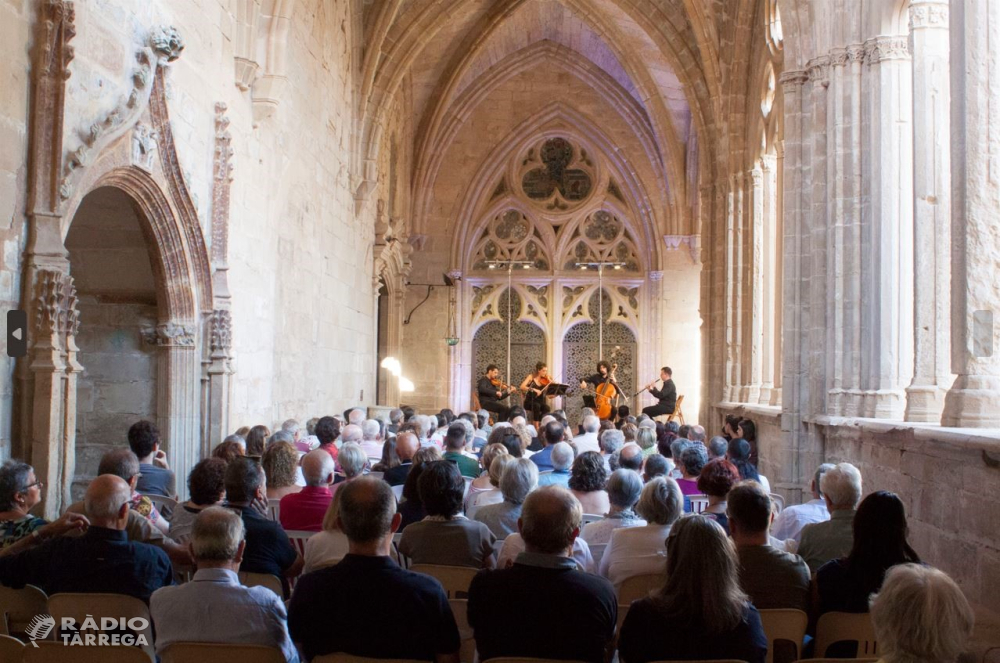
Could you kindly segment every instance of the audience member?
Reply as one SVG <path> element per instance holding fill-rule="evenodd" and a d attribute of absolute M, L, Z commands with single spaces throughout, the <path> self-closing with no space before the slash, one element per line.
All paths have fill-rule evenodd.
<path fill-rule="evenodd" d="M 398 550 L 414 563 L 479 568 L 491 568 L 493 564 L 493 548 L 496 538 L 485 524 L 469 520 L 461 514 L 465 482 L 456 465 L 446 460 L 429 463 L 423 467 L 418 483 L 418 490 L 427 516 L 419 522 L 413 523 L 403 531 Z"/>
<path fill-rule="evenodd" d="M 796 609 L 807 613 L 809 609 L 811 575 L 808 566 L 801 557 L 774 548 L 769 543 L 768 530 L 772 517 L 772 507 L 770 497 L 760 484 L 752 480 L 739 483 L 730 490 L 727 500 L 727 513 L 731 536 L 735 544 L 739 561 L 740 584 L 757 609 Z"/>
<path fill-rule="evenodd" d="M 810 489 L 813 499 L 803 504 L 787 506 L 775 517 L 771 528 L 773 536 L 782 540 L 794 539 L 796 543 L 800 543 L 802 530 L 806 525 L 830 520 L 830 516 L 820 490 L 821 477 L 830 469 L 834 468 L 833 464 L 824 463 L 819 466 L 810 484 Z"/>
<path fill-rule="evenodd" d="M 281 443 L 287 443 L 293 447 L 298 453 L 298 450 L 295 446 L 295 437 L 293 433 L 282 429 L 275 432 L 266 440 L 265 451 L 272 446 Z"/>
<path fill-rule="evenodd" d="M 401 408 L 393 408 L 389 414 L 389 424 L 386 428 L 387 434 L 390 436 L 394 436 L 397 434 L 399 426 L 403 423 L 404 414 Z"/>
<path fill-rule="evenodd" d="M 521 458 L 523 455 L 522 441 L 519 434 L 507 423 L 501 422 L 495 426 L 488 440 L 488 444 L 498 443 L 503 445 L 511 456 L 515 458 Z"/>
<path fill-rule="evenodd" d="M 444 460 L 454 463 L 458 468 L 462 476 L 472 479 L 479 477 L 480 473 L 479 461 L 462 453 L 466 447 L 466 430 L 463 425 L 456 422 L 449 425 L 444 438 L 444 444 L 446 451 L 443 456 Z"/>
<path fill-rule="evenodd" d="M 343 449 L 343 445 L 347 443 L 354 443 L 360 445 L 363 440 L 363 431 L 360 425 L 351 423 L 342 428 L 339 440 L 341 449 Z"/>
<path fill-rule="evenodd" d="M 306 485 L 301 491 L 287 495 L 280 500 L 279 516 L 281 525 L 286 531 L 320 531 L 324 517 L 333 498 L 330 488 L 334 480 L 335 464 L 329 454 L 322 450 L 318 449 L 302 457 L 302 470 Z M 344 459 L 343 452 L 339 458 Z"/>
<path fill-rule="evenodd" d="M 182 543 L 186 542 L 195 518 L 206 508 L 222 504 L 225 498 L 225 488 L 224 477 L 227 465 L 222 459 L 212 457 L 202 460 L 195 465 L 188 477 L 189 500 L 181 504 L 175 509 L 171 519 L 168 534 L 170 538 Z"/>
<path fill-rule="evenodd" d="M 136 486 L 136 491 L 142 494 L 151 494 L 177 499 L 175 474 L 170 469 L 166 454 L 160 448 L 160 434 L 158 428 L 151 422 L 142 420 L 132 425 L 128 432 L 129 447 L 139 460 L 141 474 Z"/>
<path fill-rule="evenodd" d="M 270 437 L 271 433 L 267 426 L 261 425 L 256 425 L 249 429 L 245 436 L 246 442 L 246 455 L 251 457 L 260 458 L 265 448 L 266 440 Z"/>
<path fill-rule="evenodd" d="M 649 482 L 658 477 L 668 477 L 671 469 L 671 465 L 670 461 L 661 455 L 657 453 L 651 455 L 645 460 L 643 468 L 643 476 L 644 482 Z"/>
<path fill-rule="evenodd" d="M 577 456 L 587 452 L 600 452 L 600 447 L 598 439 L 598 433 L 600 429 L 600 419 L 592 413 L 582 418 L 581 433 L 573 438 L 573 443 L 577 450 Z"/>
<path fill-rule="evenodd" d="M 392 469 L 400 466 L 401 462 L 397 452 L 397 439 L 394 435 L 386 438 L 384 444 L 383 442 L 380 460 L 372 468 L 372 472 L 382 472 L 384 477 L 385 473 Z"/>
<path fill-rule="evenodd" d="M 703 514 L 719 523 L 723 529 L 728 535 L 727 496 L 732 487 L 740 481 L 738 472 L 732 464 L 725 460 L 719 459 L 707 463 L 703 468 L 697 483 L 699 491 L 708 497 L 708 505 Z"/>
<path fill-rule="evenodd" d="M 918 564 L 899 564 L 888 570 L 880 591 L 870 602 L 870 612 L 878 644 L 880 660 L 886 663 L 937 663 L 957 660 L 964 651 L 973 629 L 975 615 L 963 593 L 951 578 L 939 570 Z"/>
<path fill-rule="evenodd" d="M 160 514 L 149 498 L 138 493 L 135 488 L 139 479 L 140 469 L 138 459 L 131 450 L 119 448 L 110 450 L 103 455 L 98 467 L 98 475 L 110 474 L 117 476 L 127 482 L 132 491 L 130 507 L 164 535 L 169 532 L 169 524 Z"/>
<path fill-rule="evenodd" d="M 419 439 L 416 434 L 411 431 L 400 431 L 396 438 L 396 453 L 400 461 L 399 465 L 384 470 L 383 479 L 391 486 L 403 485 L 406 481 L 407 476 L 412 468 L 414 455 L 420 447 Z"/>
<path fill-rule="evenodd" d="M 220 459 L 227 463 L 236 458 L 244 456 L 245 450 L 245 443 L 242 443 L 236 439 L 239 436 L 231 435 L 224 441 L 215 447 L 212 452 L 212 456 Z"/>
<path fill-rule="evenodd" d="M 305 544 L 304 563 L 303 573 L 310 573 L 320 568 L 338 563 L 348 554 L 349 544 L 345 534 L 341 531 L 338 521 L 339 511 L 340 491 L 337 491 L 329 505 L 323 519 L 320 531 L 308 538 Z"/>
<path fill-rule="evenodd" d="M 896 494 L 885 491 L 877 491 L 867 496 L 859 505 L 853 520 L 853 543 L 849 556 L 827 562 L 816 572 L 816 586 L 818 598 L 818 614 L 834 611 L 841 612 L 867 612 L 869 595 L 879 591 L 887 571 L 897 564 L 920 563 L 920 558 L 907 541 L 907 524 L 904 505 Z"/>
<path fill-rule="evenodd" d="M 738 438 L 731 441 L 728 446 L 727 455 L 728 460 L 736 466 L 742 480 L 751 480 L 756 481 L 762 485 L 766 492 L 770 493 L 770 484 L 766 477 L 760 475 L 755 465 L 751 464 L 750 460 L 750 445 L 745 439 Z"/>
<path fill-rule="evenodd" d="M 320 443 L 319 448 L 330 454 L 336 462 L 339 451 L 335 443 L 340 435 L 340 425 L 336 418 L 329 416 L 325 416 L 320 418 L 315 427 L 315 434 Z"/>
<path fill-rule="evenodd" d="M 551 455 L 554 445 L 563 442 L 565 432 L 563 426 L 557 422 L 551 417 L 547 417 L 551 420 L 543 425 L 540 436 L 545 446 L 539 451 L 531 456 L 531 460 L 535 463 L 538 468 L 539 472 L 545 472 L 554 469 L 551 459 Z"/>
<path fill-rule="evenodd" d="M 382 429 L 379 421 L 372 419 L 367 419 L 361 424 L 362 435 L 361 448 L 369 459 L 380 459 L 383 451 Z"/>
<path fill-rule="evenodd" d="M 757 611 L 740 588 L 738 576 L 738 562 L 734 546 L 718 523 L 704 516 L 697 515 L 676 521 L 667 539 L 666 581 L 664 587 L 652 596 L 633 603 L 620 630 L 619 654 L 623 663 L 646 663 L 650 661 L 732 659 L 755 663 L 765 663 L 768 643 Z"/>
<path fill-rule="evenodd" d="M 758 464 L 758 455 L 756 429 L 754 422 L 749 419 L 741 419 L 735 431 L 735 438 L 741 438 L 746 440 L 750 446 L 749 461 L 755 468 Z"/>
<path fill-rule="evenodd" d="M 610 509 L 610 503 L 605 488 L 609 474 L 603 459 L 597 451 L 588 451 L 580 453 L 578 448 L 578 454 L 573 462 L 569 484 L 570 490 L 580 502 L 585 513 L 599 515 L 607 513 Z"/>
<path fill-rule="evenodd" d="M 0 468 L 0 543 L 0 550 L 4 549 L 46 525 L 46 520 L 28 513 L 41 501 L 42 482 L 38 480 L 33 468 L 26 463 L 15 460 L 7 460 Z"/>
<path fill-rule="evenodd" d="M 643 485 L 642 480 L 635 471 L 620 468 L 612 473 L 607 483 L 607 492 L 610 504 L 610 509 L 601 520 L 589 523 L 582 530 L 581 537 L 591 546 L 609 543 L 612 531 L 620 528 L 637 527 L 646 525 L 646 521 L 637 516 L 633 509 L 640 497 Z"/>
<path fill-rule="evenodd" d="M 714 460 L 718 458 L 725 458 L 728 452 L 729 441 L 725 437 L 715 436 L 709 442 L 707 446 L 708 460 Z"/>
<path fill-rule="evenodd" d="M 573 449 L 567 442 L 559 442 L 546 448 L 550 449 L 549 460 L 553 469 L 539 474 L 539 487 L 551 485 L 558 485 L 565 488 L 569 488 L 570 468 L 574 459 Z M 555 424 L 561 428 L 561 424 Z M 534 460 L 534 456 L 530 459 Z"/>
<path fill-rule="evenodd" d="M 622 448 L 618 454 L 618 468 L 631 470 L 637 472 L 641 472 L 644 460 L 641 447 L 637 444 L 633 442 L 629 442 Z"/>
<path fill-rule="evenodd" d="M 624 445 L 624 436 L 621 431 L 612 427 L 600 433 L 600 443 L 601 453 L 610 472 L 618 467 L 612 467 L 611 460 L 614 459 L 617 463 L 617 455 Z"/>
<path fill-rule="evenodd" d="M 617 591 L 623 581 L 632 576 L 663 572 L 666 558 L 666 540 L 673 525 L 683 513 L 683 496 L 674 480 L 661 476 L 653 479 L 643 487 L 636 509 L 638 515 L 647 521 L 647 525 L 615 529 L 600 561 L 599 572 L 613 583 Z"/>
<path fill-rule="evenodd" d="M 496 489 L 496 487 L 491 482 L 489 470 L 490 466 L 495 458 L 499 455 L 509 455 L 507 448 L 500 444 L 492 444 L 485 447 L 482 454 L 482 462 L 483 470 L 480 475 L 471 482 L 465 497 L 465 506 L 467 510 L 476 494 Z"/>
<path fill-rule="evenodd" d="M 655 422 L 652 426 L 646 427 L 640 426 L 636 435 L 636 442 L 642 450 L 643 458 L 647 458 L 657 453 L 656 443 Z"/>
<path fill-rule="evenodd" d="M 677 437 L 670 443 L 670 453 L 668 454 L 671 458 L 675 468 L 672 474 L 672 478 L 679 481 L 683 477 L 682 472 L 682 457 L 684 450 L 693 444 L 685 438 Z M 685 489 L 682 486 L 682 491 Z"/>
<path fill-rule="evenodd" d="M 90 521 L 85 532 L 79 537 L 58 536 L 26 551 L 0 557 L 0 584 L 18 590 L 28 584 L 39 587 L 49 596 L 62 592 L 123 594 L 147 602 L 154 591 L 173 582 L 173 570 L 168 555 L 156 546 L 128 541 L 125 529 L 131 508 L 132 486 L 117 475 L 101 474 L 87 488 L 84 501 L 86 521 L 74 517 L 73 522 L 76 529 L 83 522 Z M 31 537 L 42 538 L 42 529 L 35 530 Z M 133 456 L 132 451 L 122 450 Z"/>
<path fill-rule="evenodd" d="M 349 541 L 349 552 L 339 564 L 320 569 L 299 579 L 289 607 L 289 627 L 293 641 L 300 645 L 306 659 L 337 652 L 359 657 L 431 660 L 441 663 L 457 663 L 460 642 L 458 630 L 445 593 L 438 580 L 402 569 L 389 557 L 393 533 L 398 529 L 401 517 L 395 513 L 395 500 L 388 484 L 370 477 L 363 477 L 339 490 L 339 524 Z M 330 601 L 331 596 L 342 596 L 345 600 Z M 391 636 L 387 637 L 387 625 L 391 625 Z"/>
<path fill-rule="evenodd" d="M 302 451 L 302 453 L 308 453 L 309 449 L 301 448 L 298 446 L 303 436 L 301 434 L 301 425 L 296 419 L 288 419 L 281 424 L 281 431 L 292 436 L 292 443 L 296 446 L 297 450 Z"/>
<path fill-rule="evenodd" d="M 403 531 L 409 525 L 423 519 L 426 515 L 419 493 L 418 483 L 423 464 L 442 460 L 441 452 L 434 446 L 421 447 L 414 455 L 413 467 L 407 476 L 402 493 L 402 501 L 399 505 L 398 509 L 402 519 L 398 530 Z"/>
<path fill-rule="evenodd" d="M 299 464 L 299 454 L 292 443 L 281 441 L 267 447 L 264 451 L 260 462 L 266 476 L 267 486 L 267 498 L 280 500 L 286 496 L 297 493 L 303 488 L 296 483 L 296 474 Z"/>
<path fill-rule="evenodd" d="M 619 429 L 622 433 L 626 444 L 636 441 L 638 426 L 633 422 L 626 421 L 625 423 L 621 424 Z"/>
<path fill-rule="evenodd" d="M 689 439 L 694 442 L 699 442 L 704 445 L 706 437 L 706 432 L 703 426 L 699 425 L 692 425 L 689 431 L 688 438 Z"/>
<path fill-rule="evenodd" d="M 528 494 L 537 487 L 538 471 L 534 463 L 525 458 L 518 458 L 504 467 L 500 483 L 500 488 L 503 495 L 503 502 L 480 507 L 474 515 L 475 520 L 486 524 L 496 538 L 501 539 L 512 533 L 517 531 L 517 522 L 520 517 L 523 503 Z"/>
<path fill-rule="evenodd" d="M 503 496 L 500 485 L 505 467 L 517 459 L 511 456 L 504 446 L 499 444 L 492 444 L 486 448 L 497 447 L 504 449 L 504 453 L 496 453 L 489 466 L 489 481 L 491 486 L 490 490 L 481 490 L 470 496 L 466 512 L 468 517 L 474 519 L 479 507 L 503 503 Z"/>
<path fill-rule="evenodd" d="M 251 429 L 249 426 L 242 426 L 235 431 L 234 435 L 244 440 L 245 445 L 245 440 Z M 245 446 L 244 449 L 245 452 Z"/>
<path fill-rule="evenodd" d="M 180 586 L 160 588 L 150 598 L 150 612 L 156 632 L 156 652 L 160 655 L 175 642 L 201 642 L 240 645 L 257 645 L 279 649 L 287 662 L 298 662 L 298 654 L 288 635 L 284 602 L 269 589 L 262 587 L 246 587 L 241 584 L 238 575 L 245 547 L 243 522 L 237 514 L 221 507 L 208 507 L 198 515 L 191 528 L 190 549 L 198 569 L 190 581 Z"/>
<path fill-rule="evenodd" d="M 850 553 L 853 543 L 853 522 L 856 509 L 862 494 L 862 477 L 857 468 L 848 463 L 839 463 L 822 475 L 820 486 L 830 517 L 827 521 L 806 525 L 802 530 L 798 551 L 814 574 L 823 565 L 831 560 L 845 557 Z"/>
<path fill-rule="evenodd" d="M 315 436 L 316 426 L 319 420 L 319 417 L 314 417 L 307 420 L 306 425 L 307 436 Z"/>
<path fill-rule="evenodd" d="M 736 433 L 741 419 L 740 415 L 731 414 L 724 417 L 723 436 L 728 442 L 741 436 Z"/>
<path fill-rule="evenodd" d="M 617 618 L 617 600 L 612 586 L 607 580 L 578 570 L 569 555 L 574 541 L 579 534 L 582 512 L 579 502 L 566 489 L 552 486 L 539 489 L 528 496 L 517 524 L 526 548 L 509 568 L 478 573 L 474 578 L 469 589 L 468 620 L 474 631 L 479 656 L 483 660 L 499 657 L 528 657 L 593 661 L 605 661 L 614 635 Z M 516 615 L 516 628 L 511 627 L 511 615 Z"/>
<path fill-rule="evenodd" d="M 356 479 L 363 475 L 368 464 L 368 458 L 358 443 L 352 442 L 345 442 L 339 452 L 337 461 L 343 480 L 337 476 L 332 490 L 335 492 L 345 483 Z"/>
<path fill-rule="evenodd" d="M 287 595 L 287 578 L 297 576 L 303 567 L 303 560 L 290 542 L 281 526 L 267 518 L 260 512 L 261 505 L 266 503 L 266 478 L 260 465 L 248 457 L 233 460 L 226 468 L 225 479 L 227 506 L 240 514 L 244 525 L 246 544 L 240 571 L 270 574 L 282 579 L 283 586 Z"/>
<path fill-rule="evenodd" d="M 365 418 L 366 414 L 365 409 L 358 407 L 347 410 L 345 413 L 345 418 L 349 424 L 360 428 Z"/>
<path fill-rule="evenodd" d="M 681 478 L 676 480 L 680 489 L 685 496 L 702 494 L 698 486 L 698 480 L 702 470 L 709 461 L 706 448 L 700 444 L 686 445 L 680 456 L 680 462 L 677 466 L 681 474 Z M 691 512 L 690 504 L 686 499 L 685 504 L 685 512 Z"/>

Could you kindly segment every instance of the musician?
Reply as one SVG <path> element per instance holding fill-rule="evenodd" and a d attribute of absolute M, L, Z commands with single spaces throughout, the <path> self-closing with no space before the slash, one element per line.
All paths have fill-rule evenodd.
<path fill-rule="evenodd" d="M 581 390 L 589 387 L 592 391 L 606 382 L 614 386 L 616 395 L 623 395 L 616 381 L 611 375 L 611 368 L 610 363 L 604 360 L 600 360 L 597 364 L 597 373 L 581 380 L 580 385 Z M 584 395 L 584 403 L 585 407 L 596 408 L 595 398 L 591 392 Z"/>
<path fill-rule="evenodd" d="M 520 390 L 524 395 L 524 407 L 532 413 L 532 421 L 537 422 L 546 414 L 551 411 L 548 402 L 549 397 L 546 388 L 552 381 L 549 375 L 547 365 L 543 362 L 538 362 L 534 370 L 525 377 L 520 386 Z"/>
<path fill-rule="evenodd" d="M 496 421 L 507 421 L 510 408 L 501 402 L 509 396 L 512 390 L 503 390 L 499 378 L 499 368 L 492 364 L 487 367 L 485 376 L 479 380 L 477 390 L 481 408 L 497 415 Z"/>
<path fill-rule="evenodd" d="M 649 406 L 643 409 L 643 413 L 653 418 L 662 415 L 669 415 L 673 413 L 675 409 L 677 397 L 676 388 L 672 380 L 672 371 L 670 367 L 663 367 L 661 370 L 661 375 L 660 379 L 664 382 L 661 389 L 655 389 L 655 380 L 647 386 L 648 392 L 660 401 L 655 405 Z"/>

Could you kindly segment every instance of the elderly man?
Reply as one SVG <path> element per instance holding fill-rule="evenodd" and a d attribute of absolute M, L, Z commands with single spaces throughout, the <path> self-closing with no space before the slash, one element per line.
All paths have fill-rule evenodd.
<path fill-rule="evenodd" d="M 485 523 L 497 539 L 503 539 L 510 534 L 517 531 L 517 520 L 521 514 L 522 504 L 530 492 L 536 488 L 538 480 L 537 466 L 527 458 L 518 458 L 505 465 L 499 486 L 504 500 L 497 504 L 489 504 L 478 509 L 474 516 L 475 520 Z"/>
<path fill-rule="evenodd" d="M 624 445 L 624 435 L 619 429 L 611 428 L 600 433 L 600 444 L 601 454 L 604 460 L 605 465 L 609 472 L 618 469 L 616 454 L 621 450 Z"/>
<path fill-rule="evenodd" d="M 399 426 L 403 423 L 404 413 L 402 409 L 398 408 L 393 408 L 389 414 L 389 424 L 386 428 L 387 434 L 393 436 L 397 434 Z"/>
<path fill-rule="evenodd" d="M 634 508 L 640 497 L 643 486 L 641 478 L 635 471 L 624 469 L 618 469 L 611 474 L 607 484 L 608 497 L 610 504 L 610 511 L 603 519 L 590 523 L 584 527 L 581 536 L 590 546 L 606 544 L 610 541 L 612 531 L 618 528 L 627 527 L 645 526 L 646 522 L 635 513 Z"/>
<path fill-rule="evenodd" d="M 755 481 L 744 481 L 733 487 L 727 495 L 727 515 L 731 537 L 736 545 L 739 562 L 740 585 L 748 595 L 753 605 L 759 609 L 795 609 L 808 612 L 811 574 L 806 563 L 801 557 L 772 547 L 769 542 L 768 531 L 772 518 L 771 502 L 768 493 Z"/>
<path fill-rule="evenodd" d="M 810 485 L 810 489 L 813 499 L 803 504 L 788 506 L 775 518 L 771 529 L 774 537 L 783 540 L 794 539 L 797 543 L 801 543 L 802 530 L 806 525 L 828 521 L 831 517 L 820 490 L 820 486 L 823 475 L 835 466 L 825 462 L 819 466 L 815 473 Z"/>
<path fill-rule="evenodd" d="M 271 574 L 282 579 L 284 590 L 287 595 L 287 578 L 296 576 L 302 571 L 303 559 L 291 544 L 285 532 L 280 525 L 265 517 L 257 507 L 261 504 L 266 504 L 266 479 L 261 466 L 250 458 L 242 457 L 233 460 L 228 464 L 224 480 L 227 496 L 227 506 L 240 514 L 243 521 L 246 534 L 246 545 L 240 571 Z"/>
<path fill-rule="evenodd" d="M 618 465 L 619 469 L 628 469 L 637 472 L 641 472 L 643 467 L 643 449 L 635 442 L 624 445 L 618 455 Z"/>
<path fill-rule="evenodd" d="M 285 660 L 291 663 L 298 661 L 298 654 L 288 634 L 285 607 L 280 598 L 267 588 L 242 586 L 237 573 L 242 562 L 245 546 L 243 521 L 236 513 L 220 507 L 210 507 L 203 510 L 194 520 L 188 545 L 198 568 L 191 581 L 180 586 L 162 588 L 153 593 L 150 602 L 150 611 L 156 631 L 156 652 L 160 655 L 174 642 L 196 642 L 266 646 L 280 650 Z"/>
<path fill-rule="evenodd" d="M 538 466 L 539 472 L 544 472 L 554 470 L 551 455 L 554 445 L 562 442 L 564 438 L 564 427 L 549 415 L 545 415 L 548 420 L 542 427 L 540 437 L 544 443 L 544 447 L 539 451 L 531 456 L 530 460 Z"/>
<path fill-rule="evenodd" d="M 298 583 L 289 608 L 289 626 L 293 641 L 300 645 L 307 659 L 331 653 L 342 653 L 359 657 L 406 659 L 458 663 L 459 633 L 445 593 L 439 582 L 431 577 L 402 569 L 389 557 L 393 534 L 399 527 L 401 516 L 396 513 L 396 501 L 387 483 L 370 477 L 363 477 L 341 488 L 337 524 L 349 540 L 349 552 L 341 562 L 306 575 Z M 341 596 L 343 600 L 331 600 L 331 596 Z"/>
<path fill-rule="evenodd" d="M 360 427 L 365 418 L 365 410 L 361 408 L 354 408 L 345 413 L 347 420 L 350 425 L 354 425 Z"/>
<path fill-rule="evenodd" d="M 118 448 L 110 450 L 103 455 L 98 467 L 98 474 L 111 474 L 119 477 L 128 483 L 132 491 L 130 505 L 133 510 L 143 517 L 155 528 L 165 535 L 169 533 L 169 523 L 158 511 L 149 498 L 139 493 L 136 488 L 141 474 L 138 457 L 129 449 Z"/>
<path fill-rule="evenodd" d="M 643 479 L 646 484 L 659 476 L 667 477 L 672 469 L 670 461 L 664 457 L 658 454 L 654 454 L 645 459 L 643 471 Z"/>
<path fill-rule="evenodd" d="M 538 487 L 556 485 L 568 488 L 571 467 L 574 459 L 573 448 L 567 442 L 558 442 L 546 448 L 551 449 L 550 456 L 550 462 L 553 470 L 539 473 Z M 535 460 L 533 455 L 530 460 Z M 560 424 L 553 424 L 561 427 Z"/>
<path fill-rule="evenodd" d="M 725 458 L 728 452 L 728 446 L 729 442 L 724 437 L 718 436 L 714 436 L 707 445 L 708 459 L 713 460 L 717 458 Z"/>
<path fill-rule="evenodd" d="M 361 425 L 354 424 L 346 425 L 341 432 L 340 440 L 342 449 L 344 443 L 345 444 L 351 442 L 359 444 L 363 441 L 364 434 Z"/>
<path fill-rule="evenodd" d="M 321 531 L 323 519 L 333 497 L 330 487 L 334 480 L 335 464 L 329 454 L 321 450 L 317 450 L 304 455 L 301 462 L 302 471 L 306 485 L 299 493 L 291 493 L 281 498 L 279 511 L 281 526 L 287 531 Z"/>
<path fill-rule="evenodd" d="M 566 489 L 550 486 L 539 489 L 528 496 L 518 522 L 518 528 L 525 545 L 525 552 L 519 554 L 509 568 L 478 573 L 473 579 L 469 590 L 468 620 L 473 629 L 481 661 L 499 657 L 528 657 L 585 661 L 603 661 L 613 638 L 617 619 L 617 599 L 612 585 L 606 579 L 577 570 L 576 562 L 570 557 L 574 542 L 580 532 L 582 509 L 577 499 Z M 511 615 L 517 615 L 517 627 L 511 628 Z"/>
<path fill-rule="evenodd" d="M 173 571 L 167 554 L 155 546 L 128 541 L 125 529 L 130 512 L 131 486 L 119 477 L 105 474 L 94 479 L 87 488 L 84 505 L 89 526 L 84 534 L 78 537 L 59 537 L 21 553 L 0 557 L 0 584 L 16 589 L 28 584 L 38 586 L 49 595 L 63 592 L 124 594 L 147 602 L 154 591 L 173 582 Z"/>
<path fill-rule="evenodd" d="M 830 515 L 830 520 L 808 525 L 803 528 L 798 552 L 805 560 L 813 573 L 830 560 L 845 557 L 850 553 L 853 543 L 853 518 L 862 494 L 862 478 L 858 468 L 848 463 L 839 463 L 824 473 L 820 481 L 820 488 Z"/>
<path fill-rule="evenodd" d="M 600 452 L 600 446 L 598 440 L 598 432 L 600 429 L 600 419 L 595 415 L 591 414 L 584 417 L 582 424 L 583 433 L 574 437 L 573 443 L 577 450 L 577 455 L 590 451 Z"/>
<path fill-rule="evenodd" d="M 420 449 L 420 443 L 416 434 L 410 431 L 403 431 L 397 434 L 396 447 L 396 451 L 401 463 L 401 464 L 384 472 L 383 479 L 391 486 L 403 485 L 405 482 L 411 468 L 414 454 Z"/>
<path fill-rule="evenodd" d="M 477 478 L 482 473 L 479 463 L 475 458 L 465 455 L 463 452 L 466 447 L 467 437 L 467 430 L 463 424 L 456 422 L 450 425 L 444 438 L 445 450 L 443 459 L 456 464 L 462 476 L 471 479 Z"/>
<path fill-rule="evenodd" d="M 381 433 L 381 425 L 376 419 L 369 419 L 364 421 L 361 426 L 362 434 L 362 439 L 360 445 L 368 458 L 376 459 L 376 462 L 381 459 L 383 447 L 383 439 Z"/>

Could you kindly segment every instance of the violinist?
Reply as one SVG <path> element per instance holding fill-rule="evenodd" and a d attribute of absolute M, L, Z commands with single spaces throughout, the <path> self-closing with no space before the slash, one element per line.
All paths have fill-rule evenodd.
<path fill-rule="evenodd" d="M 581 380 L 580 384 L 580 388 L 594 390 L 599 386 L 606 383 L 613 385 L 617 394 L 623 395 L 615 379 L 611 374 L 611 366 L 608 361 L 600 360 L 597 364 L 597 373 L 594 374 Z M 584 405 L 587 407 L 595 408 L 595 400 L 592 393 L 584 394 Z"/>
<path fill-rule="evenodd" d="M 664 381 L 661 389 L 656 389 L 655 386 L 656 381 L 646 386 L 652 396 L 658 399 L 658 404 L 643 408 L 643 413 L 653 418 L 662 415 L 669 415 L 673 413 L 675 409 L 677 397 L 676 388 L 672 380 L 672 371 L 670 367 L 663 367 L 661 370 L 660 380 Z"/>
<path fill-rule="evenodd" d="M 477 387 L 478 397 L 482 408 L 493 413 L 497 416 L 497 421 L 506 421 L 510 410 L 508 406 L 501 402 L 509 396 L 515 390 L 503 384 L 499 377 L 499 368 L 492 364 L 487 367 L 485 376 L 480 379 Z"/>
<path fill-rule="evenodd" d="M 551 411 L 548 402 L 549 397 L 545 388 L 553 381 L 549 375 L 547 365 L 543 362 L 538 362 L 534 370 L 525 377 L 520 386 L 520 390 L 524 395 L 524 407 L 532 413 L 532 421 L 538 422 L 543 416 Z"/>

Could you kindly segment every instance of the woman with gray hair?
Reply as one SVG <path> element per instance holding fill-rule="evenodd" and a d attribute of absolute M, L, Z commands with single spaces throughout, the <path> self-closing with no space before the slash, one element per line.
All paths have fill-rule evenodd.
<path fill-rule="evenodd" d="M 702 494 L 698 487 L 697 482 L 703 468 L 709 460 L 707 450 L 702 444 L 695 443 L 685 446 L 680 456 L 680 462 L 677 467 L 681 474 L 681 478 L 677 480 L 677 484 L 684 496 Z"/>
<path fill-rule="evenodd" d="M 974 614 L 966 598 L 955 582 L 942 571 L 919 564 L 902 564 L 889 569 L 880 591 L 870 600 L 870 613 L 877 640 L 881 663 L 935 663 L 955 661 L 964 650 L 974 626 Z"/>
<path fill-rule="evenodd" d="M 337 460 L 337 465 L 344 480 L 335 482 L 331 489 L 334 493 L 343 485 L 363 475 L 364 471 L 367 466 L 368 458 L 366 454 L 359 444 L 351 442 L 343 445 L 340 450 Z"/>
<path fill-rule="evenodd" d="M 618 469 L 613 472 L 607 484 L 607 489 L 610 505 L 610 510 L 603 519 L 587 524 L 583 529 L 580 536 L 591 546 L 609 543 L 613 530 L 620 528 L 637 527 L 647 525 L 646 521 L 639 517 L 633 509 L 639 500 L 643 486 L 641 478 L 634 470 Z"/>
<path fill-rule="evenodd" d="M 29 513 L 30 509 L 40 502 L 41 496 L 42 482 L 38 480 L 32 467 L 26 463 L 15 460 L 9 460 L 0 467 L 0 550 L 4 549 L 47 524 L 45 520 Z"/>
<path fill-rule="evenodd" d="M 661 573 L 665 567 L 666 555 L 666 540 L 673 525 L 683 513 L 684 498 L 674 479 L 658 476 L 645 485 L 635 509 L 638 514 L 648 522 L 642 526 L 615 529 L 600 562 L 599 573 L 610 580 L 617 590 L 625 579 L 636 575 Z"/>
<path fill-rule="evenodd" d="M 510 534 L 518 531 L 517 521 L 520 517 L 522 505 L 528 494 L 537 487 L 538 477 L 537 465 L 526 458 L 519 458 L 505 465 L 499 486 L 504 499 L 501 503 L 481 507 L 475 514 L 474 519 L 487 525 L 493 534 L 499 539 L 505 538 Z"/>

